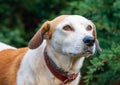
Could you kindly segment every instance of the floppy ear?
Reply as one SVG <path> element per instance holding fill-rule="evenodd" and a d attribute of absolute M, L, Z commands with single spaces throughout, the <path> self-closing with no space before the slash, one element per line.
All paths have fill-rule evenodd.
<path fill-rule="evenodd" d="M 96 28 L 94 24 L 93 36 L 94 34 L 95 39 L 96 49 L 100 52 L 102 52 L 102 49 L 100 47 L 99 42 L 97 38 Z"/>
<path fill-rule="evenodd" d="M 35 49 L 41 45 L 43 41 L 44 38 L 49 38 L 50 36 L 48 32 L 49 32 L 50 28 L 50 21 L 46 21 L 38 31 L 33 37 L 30 41 L 28 47 L 31 49 Z"/>

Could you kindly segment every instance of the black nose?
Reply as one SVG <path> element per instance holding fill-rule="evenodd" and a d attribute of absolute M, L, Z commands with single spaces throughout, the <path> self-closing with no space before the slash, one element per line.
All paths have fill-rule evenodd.
<path fill-rule="evenodd" d="M 95 38 L 90 36 L 86 36 L 83 38 L 83 42 L 88 46 L 93 46 L 95 41 L 94 39 Z"/>

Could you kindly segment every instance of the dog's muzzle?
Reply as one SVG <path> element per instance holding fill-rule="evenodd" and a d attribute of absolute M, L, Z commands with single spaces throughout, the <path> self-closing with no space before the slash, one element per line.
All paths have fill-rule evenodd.
<path fill-rule="evenodd" d="M 93 47 L 95 43 L 95 41 L 94 37 L 90 36 L 85 36 L 83 39 L 83 41 L 85 45 L 83 51 L 84 49 L 84 54 L 93 54 Z"/>

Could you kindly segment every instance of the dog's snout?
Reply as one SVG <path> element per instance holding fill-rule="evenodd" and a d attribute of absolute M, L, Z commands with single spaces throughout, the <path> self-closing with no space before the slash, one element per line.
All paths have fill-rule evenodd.
<path fill-rule="evenodd" d="M 83 39 L 83 42 L 88 46 L 93 46 L 95 41 L 94 37 L 89 36 L 85 36 Z"/>

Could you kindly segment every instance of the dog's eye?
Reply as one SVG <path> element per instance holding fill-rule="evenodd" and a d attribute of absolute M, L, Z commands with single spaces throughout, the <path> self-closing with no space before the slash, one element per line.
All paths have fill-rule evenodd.
<path fill-rule="evenodd" d="M 92 30 L 92 26 L 90 25 L 88 25 L 86 29 L 87 31 L 91 31 Z"/>
<path fill-rule="evenodd" d="M 69 25 L 67 25 L 62 28 L 66 31 L 73 31 L 73 28 Z"/>

